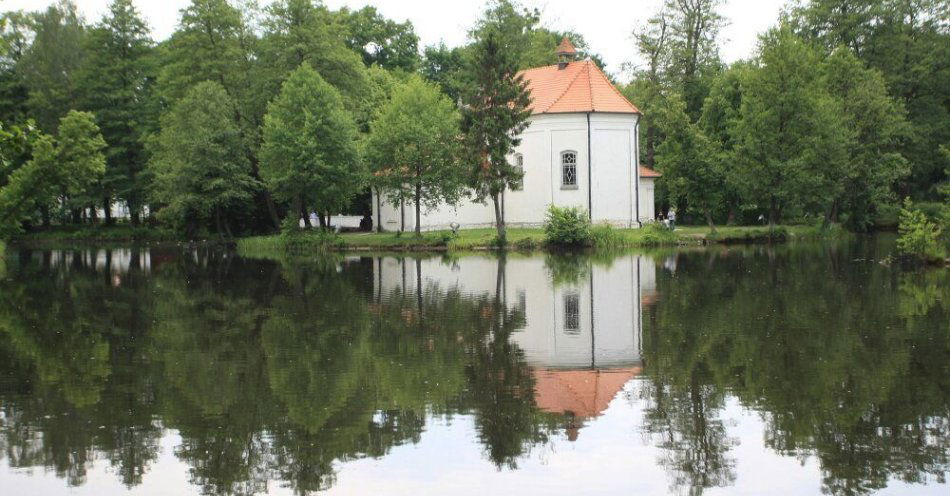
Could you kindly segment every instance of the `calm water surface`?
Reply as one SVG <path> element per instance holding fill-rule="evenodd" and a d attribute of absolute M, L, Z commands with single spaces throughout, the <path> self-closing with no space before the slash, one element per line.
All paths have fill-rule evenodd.
<path fill-rule="evenodd" d="M 877 263 L 892 248 L 886 241 L 862 239 L 834 244 L 633 253 L 616 256 L 315 257 L 309 260 L 253 260 L 222 252 L 169 249 L 46 251 L 10 247 L 0 268 L 0 494 L 90 494 L 498 494 L 946 494 L 950 455 L 950 271 L 909 272 Z"/>

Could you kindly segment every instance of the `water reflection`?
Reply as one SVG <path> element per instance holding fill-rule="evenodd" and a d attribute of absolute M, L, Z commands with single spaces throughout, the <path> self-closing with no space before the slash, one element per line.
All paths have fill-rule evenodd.
<path fill-rule="evenodd" d="M 63 252 L 12 250 L 0 290 L 0 456 L 10 469 L 0 469 L 0 485 L 25 483 L 20 471 L 40 467 L 81 488 L 104 462 L 127 489 L 150 487 L 167 450 L 185 467 L 190 487 L 165 488 L 177 493 L 250 494 L 287 490 L 300 494 L 334 488 L 356 459 L 403 462 L 405 445 L 425 447 L 469 425 L 482 458 L 505 473 L 528 474 L 537 469 L 533 453 L 546 459 L 572 445 L 597 459 L 598 450 L 643 448 L 663 470 L 662 492 L 699 493 L 710 487 L 742 486 L 741 469 L 761 462 L 741 455 L 740 441 L 761 445 L 777 456 L 818 461 L 821 489 L 835 493 L 865 493 L 892 483 L 944 483 L 950 454 L 948 272 L 902 273 L 874 263 L 876 244 L 857 243 L 836 247 L 766 248 L 610 256 L 331 257 L 308 260 L 246 260 L 224 252 L 156 249 Z M 742 440 L 736 424 L 749 412 L 760 418 L 764 431 Z M 593 428 L 635 417 L 605 445 Z"/>

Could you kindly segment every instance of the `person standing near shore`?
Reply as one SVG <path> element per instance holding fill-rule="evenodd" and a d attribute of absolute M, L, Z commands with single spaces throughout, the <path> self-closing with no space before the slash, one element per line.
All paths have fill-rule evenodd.
<path fill-rule="evenodd" d="M 671 207 L 668 214 L 668 221 L 670 229 L 673 230 L 675 229 L 675 223 L 676 217 L 675 210 Z"/>

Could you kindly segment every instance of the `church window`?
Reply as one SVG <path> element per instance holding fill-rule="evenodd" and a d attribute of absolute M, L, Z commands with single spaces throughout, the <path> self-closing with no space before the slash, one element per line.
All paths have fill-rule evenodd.
<path fill-rule="evenodd" d="M 569 292 L 564 294 L 564 332 L 570 334 L 575 334 L 580 332 L 580 305 L 579 294 L 575 292 Z"/>
<path fill-rule="evenodd" d="M 513 185 L 511 189 L 514 191 L 519 191 L 523 189 L 524 179 L 524 159 L 522 154 L 519 153 L 514 155 L 514 166 L 521 174 L 521 179 L 519 180 L 517 185 Z"/>
<path fill-rule="evenodd" d="M 577 153 L 573 151 L 563 151 L 561 155 L 562 188 L 569 189 L 577 188 Z"/>

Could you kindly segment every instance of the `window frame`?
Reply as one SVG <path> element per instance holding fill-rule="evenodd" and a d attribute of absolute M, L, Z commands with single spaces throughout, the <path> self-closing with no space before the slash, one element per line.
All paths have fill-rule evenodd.
<path fill-rule="evenodd" d="M 564 319 L 563 326 L 564 333 L 573 335 L 581 333 L 581 313 L 580 294 L 576 291 L 566 291 L 563 295 L 563 315 Z"/>
<path fill-rule="evenodd" d="M 579 188 L 578 161 L 578 152 L 574 150 L 564 150 L 560 152 L 560 165 L 561 187 L 562 190 L 575 190 Z M 568 167 L 573 168 L 573 182 L 571 183 L 566 182 L 567 176 L 567 171 Z M 569 163 L 565 160 L 569 155 L 573 156 L 573 162 Z"/>
<path fill-rule="evenodd" d="M 524 159 L 523 154 L 519 153 L 515 153 L 513 156 L 514 163 L 513 166 L 521 172 L 521 180 L 517 186 L 512 186 L 511 189 L 513 191 L 522 191 L 524 188 L 524 176 L 525 178 Z"/>

